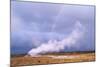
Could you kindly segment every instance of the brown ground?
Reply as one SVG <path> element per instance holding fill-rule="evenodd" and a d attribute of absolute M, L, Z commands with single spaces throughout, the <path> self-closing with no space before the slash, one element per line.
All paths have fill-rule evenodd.
<path fill-rule="evenodd" d="M 52 54 L 49 55 L 49 54 L 36 57 L 25 56 L 13 57 L 11 59 L 11 67 L 14 67 L 18 66 L 22 65 L 20 66 L 27 65 L 34 65 L 47 64 L 61 63 L 67 63 L 76 62 L 80 62 L 91 61 L 95 61 L 95 53 L 74 53 L 68 54 L 70 53 L 65 53 L 62 55 L 61 54 L 57 55 L 59 54 L 55 55 L 57 54 L 51 55 Z M 49 56 L 51 56 L 58 57 L 57 59 Z M 59 58 L 59 57 L 59 55 L 60 56 L 64 56 L 64 58 Z M 66 56 L 67 56 L 67 57 L 66 58 Z"/>

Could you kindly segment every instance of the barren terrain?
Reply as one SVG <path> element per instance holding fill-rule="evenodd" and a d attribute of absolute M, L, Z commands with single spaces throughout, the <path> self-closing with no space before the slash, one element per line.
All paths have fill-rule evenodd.
<path fill-rule="evenodd" d="M 11 57 L 11 67 L 21 66 L 26 65 L 34 65 L 47 64 L 51 64 L 64 63 L 80 62 L 94 61 L 95 61 L 95 53 L 93 52 L 88 52 L 84 53 L 86 52 L 82 53 L 81 52 L 79 53 L 61 53 L 63 54 L 57 53 L 58 54 L 54 53 L 56 54 L 50 53 L 52 54 L 47 53 L 49 54 L 38 55 L 33 57 L 26 55 L 22 56 L 24 55 L 19 56 L 15 56 Z"/>

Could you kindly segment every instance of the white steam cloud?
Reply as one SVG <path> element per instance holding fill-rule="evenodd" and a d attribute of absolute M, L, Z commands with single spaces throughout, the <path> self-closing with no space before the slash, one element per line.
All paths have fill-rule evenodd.
<path fill-rule="evenodd" d="M 72 47 L 76 47 L 78 45 L 76 43 L 81 39 L 84 33 L 84 26 L 78 21 L 77 21 L 74 28 L 70 34 L 63 39 L 59 41 L 55 40 L 50 40 L 46 43 L 42 43 L 41 45 L 36 48 L 31 49 L 28 53 L 28 55 L 33 56 L 44 53 L 51 52 L 58 52 L 65 49 L 65 47 L 69 47 L 68 48 Z"/>

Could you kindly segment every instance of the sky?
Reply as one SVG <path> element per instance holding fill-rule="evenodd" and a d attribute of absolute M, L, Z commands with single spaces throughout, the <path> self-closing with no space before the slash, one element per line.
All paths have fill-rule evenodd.
<path fill-rule="evenodd" d="M 43 51 L 45 52 L 49 52 L 51 49 L 48 48 L 53 47 L 54 47 L 55 44 L 60 47 L 56 50 L 54 50 L 56 48 L 52 48 L 52 52 L 53 51 L 55 52 L 58 51 L 62 51 L 66 52 L 73 51 L 90 51 L 95 50 L 95 26 L 94 28 L 95 20 L 95 6 L 91 5 L 91 6 L 84 5 L 80 5 L 62 4 L 45 3 L 27 2 L 12 1 L 11 4 L 11 54 L 19 54 L 26 53 L 33 49 L 36 53 L 36 49 L 37 50 L 41 52 Z M 60 44 L 60 46 L 58 44 L 63 42 L 67 40 L 69 42 L 62 43 L 64 44 Z M 73 34 L 74 30 L 76 32 L 75 35 Z M 61 45 L 63 45 L 63 49 L 62 50 Z M 41 50 L 45 48 L 47 49 L 45 50 Z M 70 47 L 68 46 L 69 44 L 70 46 Z M 54 42 L 56 41 L 56 43 Z M 72 43 L 73 42 L 75 43 Z M 66 44 L 68 45 L 65 45 Z M 46 47 L 43 47 L 44 46 Z"/>

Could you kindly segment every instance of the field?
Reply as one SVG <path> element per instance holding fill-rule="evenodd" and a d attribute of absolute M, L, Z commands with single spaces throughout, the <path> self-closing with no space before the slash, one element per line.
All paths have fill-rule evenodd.
<path fill-rule="evenodd" d="M 59 63 L 57 64 L 61 63 L 65 63 L 80 62 L 95 61 L 95 52 L 73 52 L 71 53 L 51 53 L 40 55 L 35 56 L 33 57 L 26 55 L 15 56 L 11 57 L 11 67 L 21 66 L 28 65 L 33 65 L 48 64 L 55 64 Z"/>

